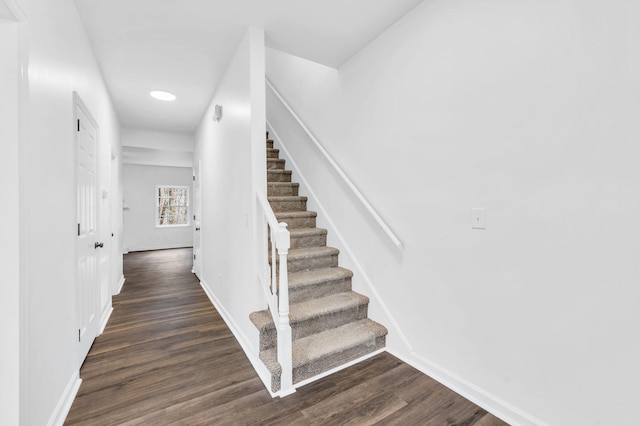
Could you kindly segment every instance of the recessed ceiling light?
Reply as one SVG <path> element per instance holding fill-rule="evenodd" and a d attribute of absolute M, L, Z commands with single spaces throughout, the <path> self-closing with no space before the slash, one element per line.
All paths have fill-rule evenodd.
<path fill-rule="evenodd" d="M 173 101 L 177 98 L 174 94 L 164 91 L 151 91 L 150 94 L 153 98 L 164 101 Z"/>

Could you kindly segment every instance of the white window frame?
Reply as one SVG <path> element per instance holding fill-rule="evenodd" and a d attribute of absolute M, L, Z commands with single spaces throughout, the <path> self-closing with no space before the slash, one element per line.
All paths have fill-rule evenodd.
<path fill-rule="evenodd" d="M 183 185 L 156 185 L 154 194 L 155 202 L 155 228 L 160 228 L 191 227 L 191 190 L 189 186 Z M 185 189 L 187 192 L 187 224 L 166 224 L 164 225 L 159 223 L 160 218 L 159 213 L 159 198 L 158 194 L 160 188 L 170 188 Z"/>

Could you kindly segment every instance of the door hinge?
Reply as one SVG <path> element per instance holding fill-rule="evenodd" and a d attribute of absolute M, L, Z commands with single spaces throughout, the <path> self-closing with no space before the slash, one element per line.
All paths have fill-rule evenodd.
<path fill-rule="evenodd" d="M 196 179 L 196 177 L 194 176 L 192 176 L 193 181 L 197 180 Z"/>
<path fill-rule="evenodd" d="M 195 222 L 196 218 L 196 215 L 193 215 L 193 219 Z"/>
<path fill-rule="evenodd" d="M 78 340 L 80 343 L 81 339 L 81 331 L 82 330 L 78 329 Z"/>
<path fill-rule="evenodd" d="M 194 253 L 193 257 L 194 261 L 196 259 L 196 255 Z"/>
<path fill-rule="evenodd" d="M 77 119 L 77 130 L 79 133 L 80 129 L 80 119 Z"/>
<path fill-rule="evenodd" d="M 79 237 L 81 232 L 80 229 L 80 223 L 78 223 L 77 226 L 77 234 Z"/>

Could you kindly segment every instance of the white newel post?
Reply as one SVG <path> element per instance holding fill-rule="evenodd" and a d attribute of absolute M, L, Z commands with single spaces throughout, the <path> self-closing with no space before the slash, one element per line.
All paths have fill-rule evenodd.
<path fill-rule="evenodd" d="M 277 343 L 278 359 L 282 369 L 281 376 L 281 397 L 294 392 L 292 380 L 292 335 L 289 320 L 288 270 L 287 265 L 287 257 L 290 246 L 290 238 L 286 223 L 281 222 L 276 236 L 276 245 L 279 257 L 279 293 L 278 312 L 279 318 Z"/>

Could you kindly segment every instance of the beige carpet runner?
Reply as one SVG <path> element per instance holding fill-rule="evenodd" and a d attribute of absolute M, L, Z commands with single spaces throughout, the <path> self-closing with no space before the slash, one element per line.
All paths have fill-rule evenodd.
<path fill-rule="evenodd" d="M 361 357 L 385 346 L 386 328 L 368 318 L 368 298 L 351 290 L 352 272 L 338 266 L 339 249 L 326 246 L 327 230 L 316 227 L 316 212 L 306 210 L 307 197 L 298 195 L 299 184 L 291 181 L 291 170 L 285 170 L 285 159 L 279 159 L 279 150 L 273 148 L 273 140 L 267 139 L 267 174 L 268 200 L 279 222 L 286 222 L 291 235 L 291 247 L 288 258 L 290 309 L 290 319 L 293 343 L 293 383 L 297 383 Z M 280 390 L 280 366 L 277 360 L 276 328 L 269 310 L 251 313 L 250 318 L 260 332 L 260 357 L 272 374 L 272 392 Z"/>

